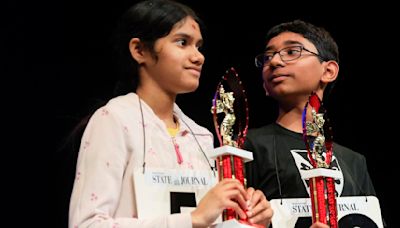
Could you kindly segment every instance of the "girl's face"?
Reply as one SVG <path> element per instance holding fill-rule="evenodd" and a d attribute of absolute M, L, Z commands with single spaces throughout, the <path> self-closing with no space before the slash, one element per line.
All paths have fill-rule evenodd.
<path fill-rule="evenodd" d="M 149 54 L 143 66 L 142 75 L 149 79 L 154 83 L 162 90 L 169 94 L 175 95 L 177 94 L 191 92 L 197 89 L 202 68 L 205 59 L 203 55 L 199 50 L 203 41 L 199 25 L 192 17 L 186 17 L 175 25 L 167 36 L 160 38 L 155 42 L 154 49 L 158 59 L 156 59 Z"/>

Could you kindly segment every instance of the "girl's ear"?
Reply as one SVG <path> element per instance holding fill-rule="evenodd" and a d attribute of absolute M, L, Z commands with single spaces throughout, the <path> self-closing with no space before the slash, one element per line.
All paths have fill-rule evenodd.
<path fill-rule="evenodd" d="M 323 75 L 321 79 L 322 82 L 326 84 L 330 83 L 336 80 L 336 79 L 338 75 L 339 70 L 339 66 L 337 62 L 332 60 L 325 62 L 325 66 Z"/>
<path fill-rule="evenodd" d="M 139 38 L 132 38 L 129 43 L 129 48 L 132 58 L 136 60 L 136 61 L 140 66 L 145 60 L 145 52 L 142 44 Z"/>

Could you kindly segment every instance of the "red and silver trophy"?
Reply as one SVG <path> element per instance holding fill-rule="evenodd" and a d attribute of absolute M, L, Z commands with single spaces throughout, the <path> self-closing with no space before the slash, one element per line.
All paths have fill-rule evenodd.
<path fill-rule="evenodd" d="M 231 178 L 239 180 L 246 189 L 246 183 L 244 163 L 253 160 L 252 153 L 241 149 L 243 145 L 248 129 L 248 107 L 246 95 L 241 82 L 234 68 L 230 68 L 222 78 L 221 82 L 218 84 L 213 101 L 211 110 L 213 117 L 216 133 L 220 146 L 214 150 L 211 157 L 217 160 L 217 167 L 220 181 L 226 178 Z M 245 220 L 240 219 L 233 208 L 226 208 L 223 213 L 222 218 L 224 222 L 216 225 L 216 227 L 255 227 Z"/>
<path fill-rule="evenodd" d="M 319 97 L 314 93 L 312 93 L 304 108 L 302 116 L 303 130 L 303 139 L 305 143 L 308 157 L 313 168 L 307 172 L 309 174 L 305 178 L 309 180 L 311 204 L 312 206 L 312 215 L 313 223 L 318 221 L 328 225 L 332 228 L 337 228 L 338 226 L 337 211 L 335 191 L 335 178 L 337 178 L 337 171 L 331 169 L 331 164 L 333 153 L 332 146 L 333 148 L 332 130 L 326 117 L 326 112 Z"/>

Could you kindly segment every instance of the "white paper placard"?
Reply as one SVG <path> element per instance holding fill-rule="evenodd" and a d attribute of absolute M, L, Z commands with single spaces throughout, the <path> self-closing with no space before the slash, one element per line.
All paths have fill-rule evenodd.
<path fill-rule="evenodd" d="M 288 228 L 294 228 L 297 221 L 299 217 L 311 217 L 312 213 L 312 210 L 310 198 L 292 198 L 290 199 L 275 199 L 270 201 L 272 208 L 274 211 L 274 215 L 272 219 L 272 223 L 273 227 Z M 337 200 L 338 218 L 339 224 L 341 219 L 348 215 L 355 214 L 360 214 L 365 216 L 372 220 L 378 228 L 383 228 L 383 225 L 380 208 L 379 201 L 375 196 L 351 196 L 349 197 L 338 197 Z"/>
<path fill-rule="evenodd" d="M 138 218 L 142 219 L 147 218 L 153 218 L 156 216 L 171 215 L 171 209 L 170 192 L 178 192 L 195 193 L 196 205 L 209 189 L 217 183 L 217 177 L 212 174 L 214 173 L 208 171 L 176 170 L 146 169 L 145 175 L 139 170 L 134 173 L 134 186 L 136 199 Z M 190 213 L 190 210 L 183 210 L 187 213 Z"/>

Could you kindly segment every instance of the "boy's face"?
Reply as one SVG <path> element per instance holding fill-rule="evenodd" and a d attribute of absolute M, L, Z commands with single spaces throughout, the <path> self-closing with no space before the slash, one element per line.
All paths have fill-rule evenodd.
<path fill-rule="evenodd" d="M 322 90 L 320 81 L 324 71 L 323 62 L 322 64 L 317 56 L 305 50 L 298 52 L 299 48 L 290 48 L 301 46 L 310 51 L 318 54 L 317 48 L 300 34 L 289 32 L 284 32 L 273 38 L 266 44 L 265 53 L 269 55 L 274 54 L 268 65 L 264 65 L 262 73 L 264 82 L 264 87 L 270 95 L 280 101 L 297 101 L 299 97 L 307 97 L 314 91 L 321 94 L 323 90 Z M 294 60 L 286 61 L 282 61 L 280 54 L 289 56 L 296 55 L 296 51 L 300 56 Z M 280 53 L 274 53 L 280 51 L 285 48 L 289 48 Z"/>

